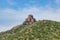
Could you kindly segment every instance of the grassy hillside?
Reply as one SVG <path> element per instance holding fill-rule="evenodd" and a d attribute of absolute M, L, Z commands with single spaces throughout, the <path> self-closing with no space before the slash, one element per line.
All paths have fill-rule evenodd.
<path fill-rule="evenodd" d="M 29 25 L 19 25 L 15 27 L 8 31 L 0 33 L 0 40 L 60 40 L 60 22 L 53 21 L 47 20 L 41 20 L 43 21 L 39 21 L 33 24 Z"/>

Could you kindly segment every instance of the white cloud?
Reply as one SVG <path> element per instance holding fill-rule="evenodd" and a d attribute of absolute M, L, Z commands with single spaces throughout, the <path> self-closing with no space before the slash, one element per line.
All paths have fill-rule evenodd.
<path fill-rule="evenodd" d="M 0 32 L 5 30 L 5 28 L 1 26 L 0 27 Z"/>
<path fill-rule="evenodd" d="M 57 13 L 50 11 L 45 12 L 47 11 L 43 12 L 42 17 L 44 19 L 49 20 L 60 21 L 60 17 L 59 19 L 60 15 L 60 11 L 59 14 L 57 10 L 56 12 Z"/>
<path fill-rule="evenodd" d="M 59 19 L 60 15 L 60 9 L 53 10 L 52 8 L 49 8 L 45 10 L 41 8 L 31 7 L 29 7 L 31 8 L 23 9 L 22 13 L 25 13 L 26 16 L 31 13 L 32 14 L 34 15 L 37 20 L 43 19 L 50 20 L 60 21 L 60 17 Z"/>
<path fill-rule="evenodd" d="M 10 30 L 10 27 L 6 27 L 0 26 L 0 32 L 4 32 L 5 31 Z"/>
<path fill-rule="evenodd" d="M 25 17 L 29 14 L 33 14 L 37 19 L 37 20 L 41 18 L 41 19 L 45 19 L 52 20 L 60 21 L 60 17 L 59 19 L 60 15 L 60 9 L 53 10 L 52 8 L 48 8 L 44 10 L 43 8 L 32 7 L 26 8 L 25 8 L 21 10 L 20 7 L 18 11 L 17 10 L 9 9 L 4 9 L 4 11 L 3 12 L 10 15 L 11 19 L 13 17 L 14 20 L 19 20 L 22 19 L 27 18 Z M 15 18 L 16 19 L 14 19 L 14 18 Z"/>

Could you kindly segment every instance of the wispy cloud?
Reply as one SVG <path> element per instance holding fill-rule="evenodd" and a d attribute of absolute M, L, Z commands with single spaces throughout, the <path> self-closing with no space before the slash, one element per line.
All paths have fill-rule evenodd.
<path fill-rule="evenodd" d="M 6 0 L 9 5 L 16 5 L 16 2 L 12 0 Z"/>
<path fill-rule="evenodd" d="M 60 8 L 60 0 L 55 0 L 55 2 Z"/>
<path fill-rule="evenodd" d="M 10 18 L 11 17 L 11 19 L 13 19 L 13 20 L 20 20 L 20 19 L 24 19 L 26 15 L 27 16 L 28 14 L 32 14 L 37 17 L 35 17 L 40 19 L 40 17 L 42 17 L 42 19 L 49 19 L 49 18 L 53 20 L 56 20 L 56 21 L 59 20 L 60 21 L 58 17 L 60 16 L 60 9 L 53 10 L 52 8 L 47 8 L 47 9 L 40 8 L 41 7 L 37 8 L 37 7 L 29 7 L 29 8 L 25 8 L 21 10 L 19 7 L 18 11 L 13 9 L 9 9 L 7 8 L 7 9 L 5 9 L 2 12 L 5 13 L 5 17 L 6 15 Z M 19 18 L 21 18 L 19 19 Z M 57 19 L 58 18 L 58 19 Z M 57 19 L 57 20 L 56 20 Z"/>
<path fill-rule="evenodd" d="M 60 0 L 55 0 L 55 2 L 60 3 Z"/>

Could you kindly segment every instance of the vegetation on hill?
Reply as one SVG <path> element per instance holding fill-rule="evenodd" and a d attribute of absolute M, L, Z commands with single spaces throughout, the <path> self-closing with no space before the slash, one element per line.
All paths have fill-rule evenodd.
<path fill-rule="evenodd" d="M 19 25 L 15 27 L 10 30 L 5 32 L 1 32 L 0 35 L 0 40 L 60 40 L 60 22 L 53 21 L 47 20 L 40 20 L 42 21 L 38 21 L 30 25 Z"/>

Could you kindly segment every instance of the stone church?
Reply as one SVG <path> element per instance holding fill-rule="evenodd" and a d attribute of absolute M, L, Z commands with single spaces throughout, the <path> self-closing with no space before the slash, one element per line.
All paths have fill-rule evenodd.
<path fill-rule="evenodd" d="M 30 14 L 28 16 L 23 23 L 23 25 L 27 25 L 32 24 L 37 21 L 36 20 L 33 16 L 34 15 Z"/>

